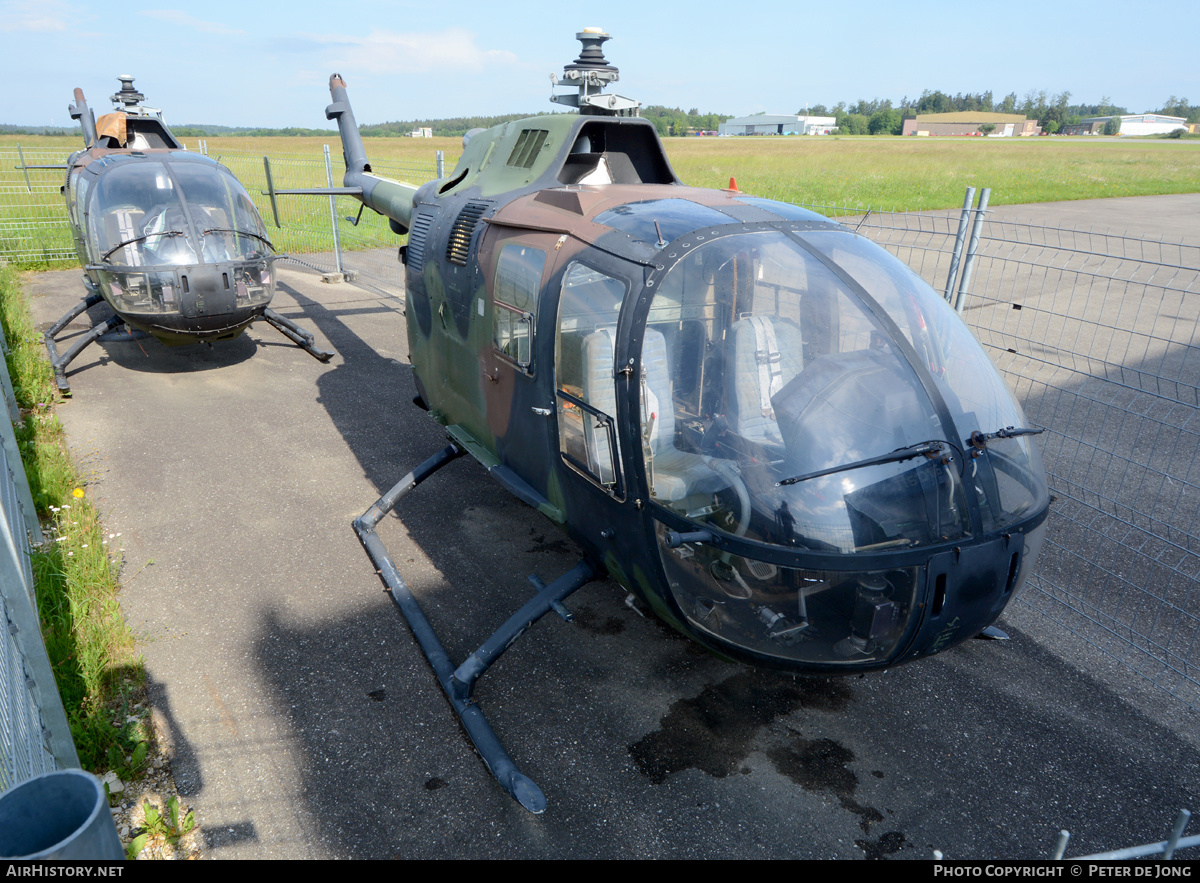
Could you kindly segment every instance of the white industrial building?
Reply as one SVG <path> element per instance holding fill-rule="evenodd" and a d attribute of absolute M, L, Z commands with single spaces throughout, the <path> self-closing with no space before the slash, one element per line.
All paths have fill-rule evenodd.
<path fill-rule="evenodd" d="M 745 135 L 828 135 L 836 129 L 836 121 L 834 117 L 759 114 L 740 118 L 732 118 L 719 125 L 719 136 Z"/>
<path fill-rule="evenodd" d="M 1150 113 L 1119 116 L 1120 124 L 1119 134 L 1123 136 L 1139 136 L 1169 133 L 1177 129 L 1188 129 L 1186 118 Z M 1084 119 L 1078 124 L 1067 127 L 1063 130 L 1068 134 L 1101 134 L 1107 121 L 1113 117 L 1104 116 Z"/>

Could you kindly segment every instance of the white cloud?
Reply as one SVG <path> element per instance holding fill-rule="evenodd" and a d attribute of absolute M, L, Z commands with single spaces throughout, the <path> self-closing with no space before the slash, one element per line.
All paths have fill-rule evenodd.
<path fill-rule="evenodd" d="M 68 4 L 52 0 L 9 0 L 0 4 L 0 32 L 29 32 L 50 33 L 67 31 L 69 23 L 79 18 L 79 12 Z"/>
<path fill-rule="evenodd" d="M 494 67 L 519 64 L 518 56 L 511 51 L 482 49 L 477 44 L 475 34 L 461 28 L 451 28 L 443 31 L 431 33 L 405 33 L 374 29 L 365 37 L 337 35 L 308 35 L 307 40 L 325 47 L 330 66 L 361 70 L 373 73 L 420 73 L 431 72 L 454 73 L 466 72 L 477 73 Z"/>
<path fill-rule="evenodd" d="M 139 14 L 173 25 L 180 27 L 218 35 L 244 35 L 246 31 L 228 27 L 223 24 L 205 21 L 179 10 L 165 9 L 161 10 L 144 10 Z"/>

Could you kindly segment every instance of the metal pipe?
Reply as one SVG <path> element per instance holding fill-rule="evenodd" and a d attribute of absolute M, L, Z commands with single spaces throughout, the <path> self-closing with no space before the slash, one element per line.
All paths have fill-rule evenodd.
<path fill-rule="evenodd" d="M 1181 810 L 1163 853 L 1163 858 L 1167 860 L 1171 859 L 1192 814 L 1186 808 Z"/>
<path fill-rule="evenodd" d="M 969 293 L 975 258 L 990 194 L 990 188 L 983 188 L 980 193 L 978 204 L 963 266 L 962 274 L 954 304 L 954 309 L 961 314 L 964 310 L 966 298 Z"/>
<path fill-rule="evenodd" d="M 28 170 L 27 166 L 20 143 L 18 142 L 16 145 L 20 160 L 22 169 L 28 192 L 32 194 L 32 188 L 28 174 Z"/>
<path fill-rule="evenodd" d="M 335 268 L 338 273 L 344 275 L 341 250 L 339 227 L 336 208 L 336 198 L 332 193 L 329 197 L 329 204 L 332 230 L 334 243 L 335 263 Z M 329 147 L 326 143 L 323 148 L 325 166 L 327 175 L 327 186 L 331 188 L 334 186 Z"/>
<path fill-rule="evenodd" d="M 264 155 L 263 160 L 268 191 L 274 219 L 277 227 L 281 229 L 275 190 L 273 183 L 273 178 L 270 165 L 269 158 Z"/>
<path fill-rule="evenodd" d="M 1183 838 L 1182 834 L 1191 816 L 1188 810 L 1182 808 L 1168 840 L 1096 854 L 1078 857 L 1071 860 L 1076 861 L 1092 860 L 1101 861 L 1119 861 L 1153 856 L 1161 854 L 1164 859 L 1171 859 L 1177 849 L 1189 848 L 1200 846 L 1200 835 Z"/>
<path fill-rule="evenodd" d="M 1054 850 L 1051 856 L 1051 860 L 1058 861 L 1062 860 L 1071 835 L 1067 830 L 1061 830 Z"/>
<path fill-rule="evenodd" d="M 966 187 L 964 202 L 961 212 L 951 259 L 950 267 L 943 296 L 946 301 L 950 303 L 957 278 L 961 255 L 967 232 L 972 204 L 974 199 L 975 187 Z"/>

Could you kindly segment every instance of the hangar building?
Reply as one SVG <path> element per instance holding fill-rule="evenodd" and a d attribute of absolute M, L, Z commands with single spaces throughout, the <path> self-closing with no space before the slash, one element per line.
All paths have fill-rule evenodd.
<path fill-rule="evenodd" d="M 835 117 L 825 117 L 794 115 L 781 115 L 759 114 L 759 115 L 728 119 L 719 126 L 719 135 L 819 135 L 830 134 L 836 127 Z"/>
<path fill-rule="evenodd" d="M 979 134 L 980 126 L 991 123 L 994 127 L 992 137 L 1009 137 L 1038 135 L 1041 131 L 1035 120 L 1029 120 L 1022 114 L 989 113 L 978 111 L 920 114 L 914 118 L 904 120 L 902 134 L 928 136 L 966 136 Z"/>
<path fill-rule="evenodd" d="M 1121 123 L 1119 134 L 1128 136 L 1139 135 L 1166 134 L 1176 129 L 1188 129 L 1186 118 L 1149 113 L 1145 114 L 1123 115 L 1118 117 Z M 1104 116 L 1083 119 L 1080 123 L 1063 128 L 1065 134 L 1102 134 L 1107 121 L 1114 117 Z"/>

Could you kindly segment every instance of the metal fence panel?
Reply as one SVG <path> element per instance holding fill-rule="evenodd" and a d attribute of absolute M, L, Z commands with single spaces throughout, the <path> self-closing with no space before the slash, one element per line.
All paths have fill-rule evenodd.
<path fill-rule="evenodd" d="M 1020 602 L 1105 652 L 1196 709 L 1200 704 L 1200 246 L 991 220 L 986 223 L 975 260 L 975 276 L 963 316 L 1010 383 L 1032 424 L 1048 430 L 1039 438 L 1054 498 L 1043 556 Z M 862 231 L 902 258 L 936 288 L 942 290 L 957 213 L 902 215 L 873 213 L 861 219 Z"/>
<path fill-rule="evenodd" d="M 0 516 L 0 644 L 0 793 L 30 777 L 58 769 L 79 767 L 70 730 L 42 640 L 36 604 L 30 555 L 30 538 L 41 541 L 23 466 L 19 458 L 13 426 L 9 419 L 0 419 Z M 7 379 L 7 366 L 0 364 L 0 369 Z M 4 383 L 5 399 L 11 387 Z"/>
<path fill-rule="evenodd" d="M 65 163 L 66 153 L 54 148 L 22 148 L 18 146 L 0 148 L 0 261 L 34 264 L 77 259 L 60 189 L 65 179 L 65 172 L 60 170 L 26 169 L 27 165 L 53 165 Z"/>

